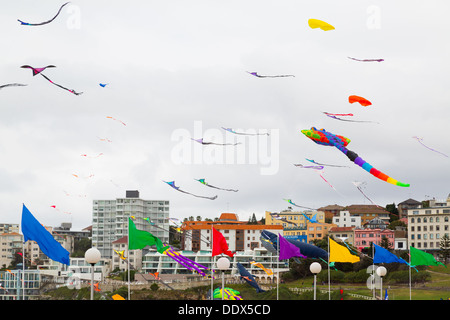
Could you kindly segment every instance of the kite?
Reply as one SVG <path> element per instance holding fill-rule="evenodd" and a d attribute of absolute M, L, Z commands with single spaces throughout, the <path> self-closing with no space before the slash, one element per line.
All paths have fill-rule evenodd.
<path fill-rule="evenodd" d="M 256 77 L 261 78 L 270 78 L 287 77 L 296 77 L 293 75 L 260 75 L 256 72 L 248 72 L 248 71 L 246 72 Z"/>
<path fill-rule="evenodd" d="M 308 207 L 302 206 L 300 206 L 291 201 L 291 199 L 282 199 L 293 205 L 297 207 L 309 209 L 313 210 L 317 210 L 316 209 Z"/>
<path fill-rule="evenodd" d="M 292 224 L 296 226 L 297 226 L 297 224 L 293 222 L 289 221 L 285 218 L 282 217 L 276 213 L 269 213 L 272 217 L 274 219 L 283 221 L 287 223 Z"/>
<path fill-rule="evenodd" d="M 120 251 L 114 250 L 115 253 L 119 255 L 119 258 L 125 261 L 127 260 L 127 259 L 124 254 L 124 250 Z"/>
<path fill-rule="evenodd" d="M 220 188 L 209 184 L 204 180 L 206 179 L 193 179 L 197 181 L 198 181 L 204 185 L 209 187 L 221 190 L 228 191 L 238 192 L 238 190 L 234 189 L 228 189 Z"/>
<path fill-rule="evenodd" d="M 167 248 L 163 253 L 169 257 L 183 266 L 192 271 L 196 272 L 204 277 L 207 276 L 205 272 L 208 268 L 192 260 L 185 257 L 178 252 L 174 251 L 172 247 Z"/>
<path fill-rule="evenodd" d="M 224 300 L 243 300 L 241 296 L 239 296 L 240 292 L 231 288 L 224 287 L 223 290 L 220 288 L 216 288 L 213 292 L 213 298 L 216 299 L 221 299 L 222 297 L 222 290 L 223 292 Z"/>
<path fill-rule="evenodd" d="M 191 140 L 193 140 L 203 145 L 237 145 L 242 143 L 239 142 L 232 144 L 234 143 L 219 143 L 209 142 L 205 142 L 204 143 L 203 138 L 199 139 L 195 139 L 191 138 Z"/>
<path fill-rule="evenodd" d="M 347 166 L 336 165 L 328 164 L 319 163 L 313 160 L 305 158 L 308 161 L 314 163 L 318 165 L 324 166 L 337 167 L 349 167 Z"/>
<path fill-rule="evenodd" d="M 107 138 L 102 138 L 98 137 L 99 140 L 102 141 L 108 142 L 112 142 L 113 141 Z"/>
<path fill-rule="evenodd" d="M 351 103 L 357 102 L 359 103 L 363 106 L 368 106 L 373 104 L 368 100 L 362 97 L 354 95 L 350 95 L 348 99 L 350 104 Z"/>
<path fill-rule="evenodd" d="M 104 88 L 107 84 L 108 86 L 108 83 L 105 84 L 99 83 L 100 86 Z"/>
<path fill-rule="evenodd" d="M 99 153 L 98 155 L 94 156 L 89 156 L 86 154 L 81 154 L 81 156 L 88 158 L 97 158 L 103 155 L 103 153 Z"/>
<path fill-rule="evenodd" d="M 81 177 L 82 178 L 87 179 L 91 178 L 95 175 L 93 174 L 88 175 L 90 176 Z M 80 178 L 80 177 L 80 176 L 76 174 L 73 174 L 71 175 L 77 178 Z"/>
<path fill-rule="evenodd" d="M 209 197 L 197 195 L 187 192 L 183 190 L 179 189 L 179 187 L 175 186 L 175 181 L 172 181 L 168 182 L 163 180 L 163 182 L 167 183 L 170 186 L 176 190 L 183 193 L 188 194 L 189 194 L 196 197 L 203 198 L 207 199 L 214 200 L 217 198 L 217 195 L 212 197 Z"/>
<path fill-rule="evenodd" d="M 335 28 L 335 27 L 323 21 L 315 19 L 309 19 L 308 21 L 308 25 L 313 29 L 319 28 L 324 31 L 334 30 Z"/>
<path fill-rule="evenodd" d="M 121 123 L 125 126 L 127 125 L 122 121 L 118 119 L 114 118 L 110 116 L 105 117 L 116 121 L 117 121 Z"/>
<path fill-rule="evenodd" d="M 255 266 L 265 271 L 268 276 L 273 275 L 273 271 L 271 269 L 267 268 L 266 268 L 260 263 L 255 261 L 255 260 L 251 260 L 249 261 L 251 265 Z"/>
<path fill-rule="evenodd" d="M 313 169 L 320 170 L 324 168 L 325 167 L 321 165 L 315 166 L 305 166 L 301 164 L 295 164 L 293 165 L 299 167 L 304 168 L 308 168 Z"/>
<path fill-rule="evenodd" d="M 321 169 L 316 171 L 323 180 L 332 188 L 337 191 L 329 181 L 327 181 L 323 175 L 323 171 L 325 170 Z"/>
<path fill-rule="evenodd" d="M 382 172 L 376 169 L 371 165 L 360 157 L 356 153 L 352 151 L 347 149 L 346 146 L 350 143 L 350 139 L 342 136 L 333 134 L 323 129 L 317 130 L 314 126 L 309 130 L 304 130 L 300 131 L 306 136 L 316 143 L 326 146 L 333 146 L 337 148 L 349 158 L 353 162 L 371 174 L 379 179 L 392 184 L 403 187 L 409 187 L 411 184 L 406 184 L 398 181 L 388 176 Z"/>
<path fill-rule="evenodd" d="M 52 65 L 51 65 L 41 68 L 34 68 L 30 66 L 26 65 L 24 65 L 20 67 L 23 68 L 28 68 L 32 69 L 33 73 L 33 76 L 39 74 L 51 83 L 59 87 L 72 93 L 76 95 L 79 95 L 83 93 L 84 92 L 76 92 L 75 90 L 71 89 L 69 89 L 61 85 L 54 82 L 42 73 L 43 70 L 50 67 L 56 67 Z"/>
<path fill-rule="evenodd" d="M 349 59 L 361 62 L 381 62 L 385 60 L 383 59 L 358 59 L 350 57 L 348 57 Z"/>
<path fill-rule="evenodd" d="M 0 85 L 0 89 L 2 89 L 6 87 L 21 86 L 27 86 L 26 84 L 14 83 L 9 83 L 11 84 Z"/>
<path fill-rule="evenodd" d="M 39 74 L 47 68 L 52 68 L 57 67 L 53 65 L 49 65 L 45 67 L 35 68 L 28 65 L 22 65 L 21 68 L 27 68 L 32 70 L 33 74 L 34 77 L 35 75 Z"/>
<path fill-rule="evenodd" d="M 334 113 L 322 112 L 325 114 L 329 116 L 355 116 L 351 113 L 343 114 L 338 113 Z"/>
<path fill-rule="evenodd" d="M 327 251 L 326 251 L 321 248 L 314 245 L 296 240 L 290 239 L 285 239 L 289 242 L 293 244 L 299 248 L 301 252 L 301 254 L 309 258 L 321 258 L 326 260 L 328 259 L 328 255 Z M 263 246 L 271 252 L 277 253 L 278 249 L 278 236 L 270 231 L 264 230 L 261 233 L 260 239 Z"/>
<path fill-rule="evenodd" d="M 60 8 L 55 16 L 51 19 L 47 21 L 39 23 L 29 23 L 22 21 L 18 19 L 17 20 L 22 24 L 20 25 L 34 26 L 38 26 L 47 24 L 53 21 L 60 13 L 63 7 L 69 3 L 71 2 L 65 2 Z"/>
<path fill-rule="evenodd" d="M 372 121 L 358 120 L 352 120 L 339 118 L 339 117 L 333 114 L 328 113 L 326 112 L 322 112 L 325 114 L 329 117 L 333 119 L 339 120 L 341 121 L 352 122 L 369 123 L 379 123 L 377 122 Z"/>
<path fill-rule="evenodd" d="M 446 157 L 447 157 L 449 156 L 445 154 L 429 147 L 424 144 L 421 142 L 423 139 L 424 138 L 420 138 L 416 136 L 412 137 L 415 139 L 422 145 L 430 150 L 440 154 Z"/>
<path fill-rule="evenodd" d="M 62 211 L 55 206 L 57 205 L 52 205 L 50 206 L 59 212 L 60 212 Z M 71 212 L 63 211 L 63 213 L 68 214 L 73 214 Z"/>
<path fill-rule="evenodd" d="M 269 133 L 247 133 L 237 132 L 231 128 L 225 128 L 223 127 L 221 128 L 231 133 L 233 133 L 239 135 L 269 135 Z"/>
<path fill-rule="evenodd" d="M 376 204 L 362 191 L 362 187 L 360 186 L 367 184 L 364 182 L 360 182 L 354 181 L 352 182 L 363 195 L 366 199 L 367 199 L 374 205 L 380 208 L 384 208 Z"/>
<path fill-rule="evenodd" d="M 264 292 L 265 292 L 265 290 L 261 289 L 257 283 L 254 276 L 246 270 L 246 269 L 241 263 L 237 262 L 237 268 L 239 273 L 241 277 L 242 280 L 243 278 L 246 282 L 248 284 L 255 288 L 257 293 Z"/>

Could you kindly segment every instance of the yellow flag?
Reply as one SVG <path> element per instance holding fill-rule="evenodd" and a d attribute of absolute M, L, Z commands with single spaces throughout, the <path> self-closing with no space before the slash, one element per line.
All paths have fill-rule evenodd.
<path fill-rule="evenodd" d="M 360 258 L 357 256 L 351 254 L 349 250 L 345 247 L 339 244 L 330 238 L 329 239 L 329 243 L 330 249 L 329 247 L 330 252 L 329 257 L 329 262 L 348 262 L 352 263 L 359 262 Z"/>
<path fill-rule="evenodd" d="M 118 294 L 116 294 L 112 296 L 113 300 L 125 300 L 123 297 Z"/>

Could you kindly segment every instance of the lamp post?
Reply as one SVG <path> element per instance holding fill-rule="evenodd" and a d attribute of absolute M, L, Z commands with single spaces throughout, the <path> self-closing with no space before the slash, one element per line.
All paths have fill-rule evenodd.
<path fill-rule="evenodd" d="M 222 271 L 222 300 L 224 300 L 224 271 L 228 269 L 230 265 L 230 263 L 229 259 L 225 257 L 222 257 L 218 259 L 216 265 L 217 263 L 217 268 Z M 210 293 L 213 294 L 213 293 L 214 292 Z"/>
<path fill-rule="evenodd" d="M 90 299 L 93 300 L 94 292 L 94 265 L 100 260 L 101 256 L 101 254 L 97 248 L 93 247 L 92 247 L 85 252 L 85 259 L 87 263 L 91 264 L 91 292 Z"/>
<path fill-rule="evenodd" d="M 376 269 L 376 272 L 378 276 L 379 276 L 381 281 L 380 286 L 380 299 L 383 300 L 382 291 L 382 278 L 386 275 L 387 271 L 387 269 L 385 267 L 381 266 Z"/>
<path fill-rule="evenodd" d="M 317 274 L 321 272 L 322 268 L 320 264 L 316 262 L 313 262 L 310 266 L 310 270 L 314 275 L 314 300 L 316 300 L 316 278 Z"/>

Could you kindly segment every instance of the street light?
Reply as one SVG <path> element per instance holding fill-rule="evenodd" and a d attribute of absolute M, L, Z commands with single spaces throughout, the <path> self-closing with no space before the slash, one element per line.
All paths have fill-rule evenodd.
<path fill-rule="evenodd" d="M 217 268 L 222 271 L 222 300 L 224 300 L 224 271 L 228 269 L 230 265 L 230 263 L 229 259 L 225 257 L 222 257 L 218 259 L 216 265 L 217 263 Z"/>
<path fill-rule="evenodd" d="M 97 248 L 94 247 L 89 249 L 85 252 L 85 259 L 87 263 L 91 264 L 91 297 L 90 295 L 91 300 L 93 300 L 94 292 L 94 265 L 100 260 L 101 256 L 101 254 Z"/>
<path fill-rule="evenodd" d="M 317 274 L 321 272 L 322 268 L 319 262 L 313 262 L 310 266 L 310 270 L 314 275 L 314 300 L 316 300 L 316 278 Z"/>
<path fill-rule="evenodd" d="M 376 272 L 378 276 L 379 276 L 381 280 L 380 291 L 380 299 L 383 300 L 382 291 L 382 278 L 386 275 L 387 271 L 387 269 L 385 267 L 381 266 L 376 269 Z"/>

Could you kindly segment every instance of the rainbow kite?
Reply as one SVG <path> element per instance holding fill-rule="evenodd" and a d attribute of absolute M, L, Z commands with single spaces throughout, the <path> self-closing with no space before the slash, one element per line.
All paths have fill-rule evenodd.
<path fill-rule="evenodd" d="M 356 153 L 352 151 L 347 149 L 346 146 L 350 143 L 350 139 L 342 136 L 333 134 L 323 129 L 317 130 L 314 126 L 309 130 L 302 130 L 301 132 L 306 136 L 316 143 L 326 146 L 334 146 L 342 152 L 353 162 L 371 174 L 378 178 L 391 184 L 403 187 L 409 187 L 411 184 L 406 184 L 398 181 L 392 178 L 380 171 L 375 168 L 360 157 Z"/>

